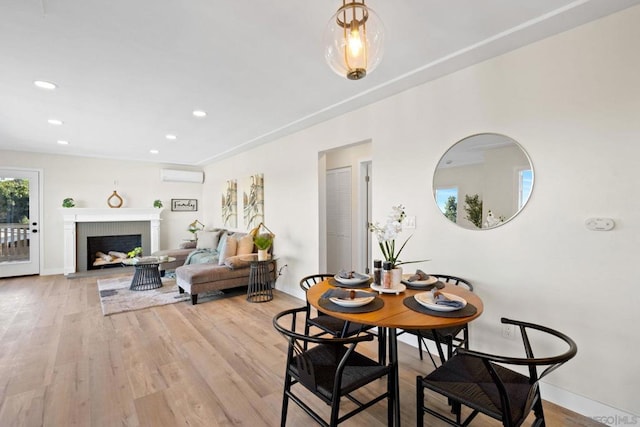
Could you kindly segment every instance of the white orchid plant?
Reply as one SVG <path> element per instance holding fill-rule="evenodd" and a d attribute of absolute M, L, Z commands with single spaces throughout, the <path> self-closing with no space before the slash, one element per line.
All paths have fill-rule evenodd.
<path fill-rule="evenodd" d="M 386 261 L 391 262 L 393 268 L 403 264 L 422 262 L 428 260 L 410 261 L 401 261 L 399 257 L 406 244 L 412 236 L 409 236 L 396 253 L 395 247 L 395 240 L 398 234 L 402 232 L 402 224 L 406 216 L 405 209 L 403 205 L 392 206 L 391 214 L 390 212 L 385 223 L 381 224 L 378 222 L 369 224 L 369 230 L 375 234 L 384 258 Z"/>

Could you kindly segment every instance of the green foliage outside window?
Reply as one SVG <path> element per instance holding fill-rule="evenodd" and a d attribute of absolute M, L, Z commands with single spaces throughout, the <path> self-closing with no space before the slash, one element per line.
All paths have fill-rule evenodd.
<path fill-rule="evenodd" d="M 28 224 L 29 220 L 29 184 L 28 180 L 22 179 L 4 179 L 0 178 L 0 223 L 23 224 Z"/>
<path fill-rule="evenodd" d="M 452 196 L 450 196 L 447 200 L 446 204 L 445 205 L 444 215 L 450 220 L 455 223 L 457 222 L 457 202 L 456 197 Z"/>

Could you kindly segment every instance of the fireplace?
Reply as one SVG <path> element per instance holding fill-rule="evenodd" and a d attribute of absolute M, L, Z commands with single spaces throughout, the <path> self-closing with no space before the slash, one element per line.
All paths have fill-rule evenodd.
<path fill-rule="evenodd" d="M 103 209 L 69 208 L 62 208 L 61 211 L 64 217 L 64 274 L 68 275 L 74 273 L 87 271 L 92 264 L 89 260 L 89 252 L 88 241 L 91 237 L 140 235 L 140 244 L 129 248 L 123 248 L 122 252 L 127 252 L 138 246 L 142 247 L 144 255 L 148 255 L 159 250 L 160 234 L 160 215 L 161 209 L 139 209 L 135 208 Z M 108 251 L 116 249 L 104 248 Z"/>
<path fill-rule="evenodd" d="M 86 253 L 87 259 L 87 270 L 117 267 L 121 266 L 121 259 L 126 257 L 127 253 L 137 247 L 142 247 L 142 234 L 130 234 L 128 235 L 119 235 L 91 236 L 87 237 L 87 249 Z"/>

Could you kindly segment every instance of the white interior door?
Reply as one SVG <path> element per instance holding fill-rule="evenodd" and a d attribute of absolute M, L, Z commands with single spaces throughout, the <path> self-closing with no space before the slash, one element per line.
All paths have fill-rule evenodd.
<path fill-rule="evenodd" d="M 0 169 L 0 277 L 5 277 L 40 274 L 40 263 L 39 254 L 40 250 L 39 205 L 39 171 L 16 169 Z"/>
<path fill-rule="evenodd" d="M 353 270 L 352 253 L 352 172 L 351 167 L 345 167 L 326 171 L 326 218 L 327 240 L 327 272 L 336 273 L 342 270 Z"/>

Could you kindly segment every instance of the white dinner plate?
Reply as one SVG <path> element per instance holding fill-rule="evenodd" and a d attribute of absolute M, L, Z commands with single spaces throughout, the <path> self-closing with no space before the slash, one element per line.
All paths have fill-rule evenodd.
<path fill-rule="evenodd" d="M 424 286 L 428 286 L 437 283 L 438 279 L 437 277 L 433 276 L 429 276 L 427 280 L 417 280 L 411 281 L 407 280 L 414 274 L 403 274 L 402 279 L 402 283 L 417 287 Z"/>
<path fill-rule="evenodd" d="M 376 285 L 373 282 L 370 286 L 371 288 L 380 293 L 387 293 L 398 294 L 405 291 L 406 290 L 406 286 L 404 284 L 400 284 L 394 287 L 388 288 L 383 288 L 382 286 Z"/>
<path fill-rule="evenodd" d="M 337 298 L 333 297 L 329 298 L 330 301 L 338 305 L 345 307 L 358 307 L 363 306 L 373 301 L 376 298 L 373 296 L 371 297 L 363 297 L 351 299 L 345 299 Z"/>
<path fill-rule="evenodd" d="M 453 311 L 459 310 L 465 307 L 467 303 L 465 299 L 459 296 L 453 294 L 447 293 L 442 292 L 442 295 L 451 300 L 458 301 L 462 302 L 462 307 L 458 308 L 445 305 L 441 304 L 436 304 L 433 300 L 433 296 L 432 292 L 420 292 L 422 293 L 415 294 L 414 297 L 418 303 L 427 308 L 436 311 L 440 311 L 444 312 Z"/>
<path fill-rule="evenodd" d="M 369 280 L 371 278 L 369 277 L 361 278 L 355 277 L 357 278 L 343 278 L 338 275 L 335 275 L 334 278 L 337 282 L 347 285 L 355 285 L 363 283 Z"/>

